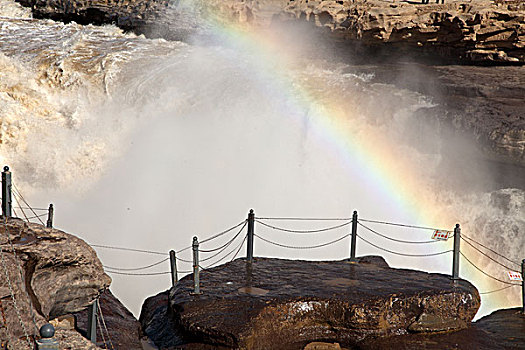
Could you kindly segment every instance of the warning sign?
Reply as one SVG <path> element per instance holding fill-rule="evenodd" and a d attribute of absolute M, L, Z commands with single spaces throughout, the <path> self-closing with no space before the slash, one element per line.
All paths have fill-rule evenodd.
<path fill-rule="evenodd" d="M 437 240 L 448 240 L 452 233 L 452 231 L 439 230 L 435 230 L 433 233 L 431 238 Z"/>
<path fill-rule="evenodd" d="M 512 271 L 509 271 L 508 274 L 510 280 L 517 281 L 523 281 L 521 273 Z"/>

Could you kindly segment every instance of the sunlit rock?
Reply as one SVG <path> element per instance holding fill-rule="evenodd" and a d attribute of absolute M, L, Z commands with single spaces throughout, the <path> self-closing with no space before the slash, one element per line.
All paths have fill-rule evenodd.
<path fill-rule="evenodd" d="M 25 349 L 28 343 L 24 342 L 26 333 L 30 336 L 38 334 L 38 328 L 48 321 L 86 308 L 112 281 L 103 271 L 102 265 L 93 249 L 79 238 L 55 229 L 48 229 L 41 225 L 29 223 L 14 218 L 0 224 L 0 246 L 2 250 L 2 259 L 0 285 L 0 296 L 3 316 L 6 328 L 0 328 L 0 341 L 10 343 L 9 348 Z M 71 349 L 87 349 L 89 343 L 75 331 L 70 329 L 58 329 L 56 338 L 60 341 L 68 342 L 69 333 L 73 334 Z"/>

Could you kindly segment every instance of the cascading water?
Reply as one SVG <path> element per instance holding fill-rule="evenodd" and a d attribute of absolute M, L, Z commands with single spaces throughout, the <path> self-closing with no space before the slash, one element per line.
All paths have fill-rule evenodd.
<path fill-rule="evenodd" d="M 460 221 L 464 233 L 517 261 L 524 246 L 524 187 L 492 190 L 468 189 L 461 191 L 445 180 L 454 176 L 454 169 L 442 168 L 443 158 L 454 155 L 441 152 L 443 144 L 453 142 L 428 134 L 422 135 L 417 112 L 433 104 L 431 98 L 392 85 L 371 83 L 371 76 L 353 73 L 351 62 L 302 55 L 300 42 L 290 50 L 270 33 L 253 33 L 250 40 L 208 28 L 197 44 L 151 40 L 122 32 L 113 26 L 94 27 L 30 19 L 26 12 L 13 3 L 3 0 L 0 34 L 0 106 L 1 118 L 0 160 L 14 171 L 16 183 L 33 205 L 43 206 L 52 201 L 57 209 L 55 226 L 95 243 L 161 251 L 178 250 L 191 244 L 191 236 L 205 238 L 243 220 L 251 207 L 261 216 L 350 217 L 355 208 L 363 218 L 450 228 Z M 144 298 L 170 286 L 169 276 L 136 276 L 114 275 L 112 289 L 136 315 Z M 311 259 L 341 259 L 349 256 L 348 239 L 326 248 L 296 251 L 278 248 L 256 239 L 255 255 Z M 359 241 L 358 255 L 382 254 L 393 267 L 406 267 L 450 274 L 451 256 L 409 258 L 390 255 Z M 320 235 L 278 234 L 259 224 L 257 233 L 287 245 L 312 245 L 333 240 L 348 232 L 348 227 Z M 105 266 L 132 267 L 153 263 L 158 257 L 101 249 L 98 253 Z M 519 305 L 519 287 L 498 294 L 483 296 L 480 316 L 496 308 Z M 451 242 L 414 247 L 382 240 L 364 233 L 370 241 L 388 249 L 409 253 L 428 253 L 450 249 Z M 431 232 L 371 225 L 376 230 L 403 239 L 428 240 Z M 483 291 L 501 287 L 464 263 L 460 273 Z M 501 267 L 475 255 L 472 260 L 486 271 L 503 279 Z M 311 225 L 286 223 L 290 228 L 309 229 Z M 179 265 L 180 270 L 190 270 L 188 263 Z M 167 263 L 155 271 L 169 270 Z M 471 172 L 483 172 L 483 164 Z M 190 260 L 189 250 L 180 256 Z"/>

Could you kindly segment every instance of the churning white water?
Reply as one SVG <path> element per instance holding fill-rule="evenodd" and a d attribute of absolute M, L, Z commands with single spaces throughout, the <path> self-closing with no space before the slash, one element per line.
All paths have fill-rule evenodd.
<path fill-rule="evenodd" d="M 317 118 L 325 104 L 337 103 L 348 110 L 348 119 L 357 134 L 375 133 L 393 141 L 389 144 L 406 154 L 407 173 L 426 179 L 421 183 L 436 195 L 436 209 L 455 213 L 439 226 L 450 229 L 460 221 L 464 233 L 517 261 L 523 258 L 525 221 L 523 188 L 457 191 L 442 180 L 454 173 L 439 166 L 443 157 L 438 148 L 423 151 L 411 137 L 413 124 L 420 124 L 416 112 L 434 102 L 428 97 L 387 84 L 371 83 L 369 76 L 352 73 L 351 63 L 301 56 L 299 47 L 281 66 L 280 59 L 269 59 L 251 46 L 214 37 L 213 44 L 170 42 L 126 34 L 112 26 L 97 27 L 30 19 L 27 12 L 9 1 L 3 0 L 0 27 L 0 160 L 12 168 L 16 184 L 35 207 L 56 206 L 55 226 L 79 236 L 91 243 L 164 252 L 189 247 L 193 235 L 203 239 L 243 221 L 251 207 L 259 217 L 350 217 L 354 209 L 364 218 L 419 225 L 425 222 L 392 193 L 394 188 L 381 189 L 371 178 L 376 175 L 356 161 L 342 161 L 341 149 L 333 145 L 334 135 L 324 134 Z M 136 276 L 113 274 L 112 290 L 137 316 L 143 299 L 170 287 L 170 275 Z M 256 238 L 255 255 L 310 259 L 341 259 L 349 256 L 349 239 L 324 248 L 298 250 L 276 247 Z M 360 241 L 357 255 L 380 254 L 394 267 L 408 267 L 434 272 L 451 273 L 451 256 L 410 258 L 384 253 Z M 349 232 L 349 226 L 321 234 L 294 235 L 257 225 L 257 234 L 285 245 L 308 246 L 334 240 Z M 163 256 L 96 248 L 104 266 L 134 268 L 160 261 Z M 511 288 L 499 294 L 483 295 L 480 316 L 496 308 L 520 305 L 519 288 Z M 414 247 L 386 241 L 362 232 L 370 241 L 391 250 L 407 253 L 429 253 L 450 249 L 450 242 Z M 432 232 L 371 225 L 375 230 L 402 239 L 427 240 Z M 484 292 L 502 287 L 463 263 L 461 273 Z M 471 260 L 493 275 L 506 279 L 501 267 L 474 254 Z M 272 222 L 289 229 L 312 229 L 330 226 L 325 223 Z M 154 268 L 136 273 L 163 272 L 170 270 L 167 261 Z M 213 249 L 231 238 L 235 232 L 204 247 Z M 317 96 L 311 100 L 296 86 L 305 86 Z M 190 264 L 181 261 L 179 270 L 190 270 Z M 190 261 L 189 250 L 179 256 Z M 243 241 L 240 235 L 232 248 Z M 486 171 L 484 164 L 474 171 Z M 432 140 L 438 144 L 449 140 Z"/>

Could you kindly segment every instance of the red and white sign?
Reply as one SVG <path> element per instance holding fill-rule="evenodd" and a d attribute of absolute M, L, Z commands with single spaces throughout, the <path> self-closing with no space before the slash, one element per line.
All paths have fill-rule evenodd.
<path fill-rule="evenodd" d="M 523 281 L 521 273 L 517 272 L 509 271 L 508 274 L 510 280 L 515 281 Z"/>
<path fill-rule="evenodd" d="M 433 239 L 440 240 L 448 240 L 448 239 L 451 235 L 452 231 L 439 230 L 435 230 L 431 238 Z"/>

